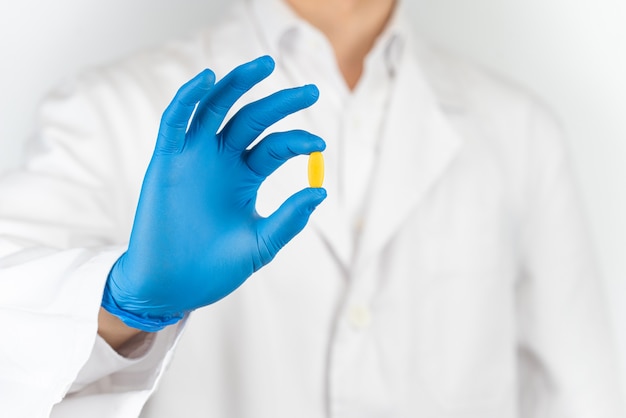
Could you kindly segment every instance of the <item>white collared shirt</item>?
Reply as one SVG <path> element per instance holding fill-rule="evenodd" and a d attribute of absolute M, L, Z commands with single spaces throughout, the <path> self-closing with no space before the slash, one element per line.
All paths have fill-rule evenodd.
<path fill-rule="evenodd" d="M 353 90 L 348 87 L 337 64 L 332 46 L 321 32 L 299 17 L 281 0 L 252 0 L 252 9 L 258 20 L 266 46 L 295 86 L 311 83 L 318 85 L 321 96 L 315 112 L 308 112 L 307 116 L 313 119 L 310 123 L 320 131 L 315 132 L 327 141 L 328 148 L 325 152 L 326 174 L 325 186 L 330 194 L 336 198 L 340 214 L 357 233 L 362 222 L 362 212 L 367 192 L 376 163 L 381 136 L 385 121 L 392 87 L 401 56 L 406 35 L 401 12 L 395 12 L 365 59 L 362 76 Z"/>

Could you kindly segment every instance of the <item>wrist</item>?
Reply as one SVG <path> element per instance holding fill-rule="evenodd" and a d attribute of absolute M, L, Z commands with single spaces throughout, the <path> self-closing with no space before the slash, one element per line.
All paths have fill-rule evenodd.
<path fill-rule="evenodd" d="M 154 332 L 159 331 L 169 325 L 173 325 L 179 321 L 184 317 L 184 312 L 171 314 L 165 314 L 160 316 L 156 316 L 147 313 L 148 309 L 146 306 L 143 313 L 139 314 L 131 312 L 118 304 L 111 291 L 110 284 L 111 277 L 108 278 L 104 291 L 101 306 L 110 314 L 116 317 L 128 327 L 148 332 Z"/>

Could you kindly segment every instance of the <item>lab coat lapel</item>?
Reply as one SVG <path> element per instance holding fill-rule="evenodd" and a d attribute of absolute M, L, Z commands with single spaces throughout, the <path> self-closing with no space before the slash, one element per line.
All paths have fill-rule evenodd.
<path fill-rule="evenodd" d="M 405 221 L 410 211 L 416 206 L 446 169 L 458 151 L 461 141 L 446 118 L 434 93 L 425 79 L 415 56 L 406 53 L 397 74 L 388 112 L 387 122 L 383 130 L 379 145 L 379 161 L 374 173 L 370 193 L 364 214 L 361 235 L 356 249 L 355 266 L 361 265 L 384 246 Z"/>

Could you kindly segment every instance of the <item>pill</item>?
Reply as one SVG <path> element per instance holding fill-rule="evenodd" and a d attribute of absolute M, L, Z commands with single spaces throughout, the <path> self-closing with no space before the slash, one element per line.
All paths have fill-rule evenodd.
<path fill-rule="evenodd" d="M 323 182 L 324 178 L 324 161 L 323 156 L 321 152 L 313 152 L 309 155 L 308 168 L 308 178 L 310 187 L 314 188 L 318 188 L 322 187 Z"/>

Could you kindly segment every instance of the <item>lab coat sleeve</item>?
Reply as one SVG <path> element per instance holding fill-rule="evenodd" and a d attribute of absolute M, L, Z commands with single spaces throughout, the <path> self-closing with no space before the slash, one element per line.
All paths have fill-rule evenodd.
<path fill-rule="evenodd" d="M 55 405 L 50 418 L 81 417 L 87 414 L 92 418 L 122 417 L 137 417 L 148 398 L 152 393 L 161 377 L 164 364 L 169 362 L 172 350 L 181 334 L 185 320 L 180 323 L 168 327 L 157 333 L 148 334 L 137 346 L 121 355 L 112 349 L 101 337 L 97 337 L 90 356 L 78 375 L 63 401 Z"/>
<path fill-rule="evenodd" d="M 0 179 L 0 326 L 3 336 L 0 346 L 0 415 L 10 417 L 49 417 L 52 406 L 63 399 L 92 354 L 96 340 L 97 320 L 104 285 L 110 268 L 125 249 L 132 222 L 134 189 L 129 185 L 141 182 L 129 174 L 142 159 L 131 151 L 137 148 L 131 143 L 125 148 L 123 143 L 134 134 L 155 136 L 156 132 L 140 129 L 120 118 L 133 116 L 132 96 L 125 102 L 116 98 L 116 91 L 127 91 L 122 81 L 104 82 L 94 76 L 88 76 L 50 96 L 41 108 L 36 140 L 32 142 L 25 167 Z M 160 356 L 159 361 L 153 359 L 143 382 L 134 382 L 129 389 L 150 388 L 165 356 L 173 344 L 171 336 L 164 335 L 159 341 L 160 350 L 149 350 Z M 102 390 L 115 389 L 110 398 L 125 396 L 123 386 L 101 384 Z M 79 416 L 92 415 L 83 411 Z"/>
<path fill-rule="evenodd" d="M 611 418 L 623 417 L 614 347 L 608 322 L 608 315 L 604 292 L 594 264 L 593 253 L 581 211 L 581 205 L 572 177 L 560 130 L 549 115 L 541 110 L 535 109 L 530 112 L 526 197 L 527 206 L 522 244 L 522 261 L 524 273 L 518 285 L 520 385 L 520 416 L 528 418 L 574 418 L 578 417 Z"/>

